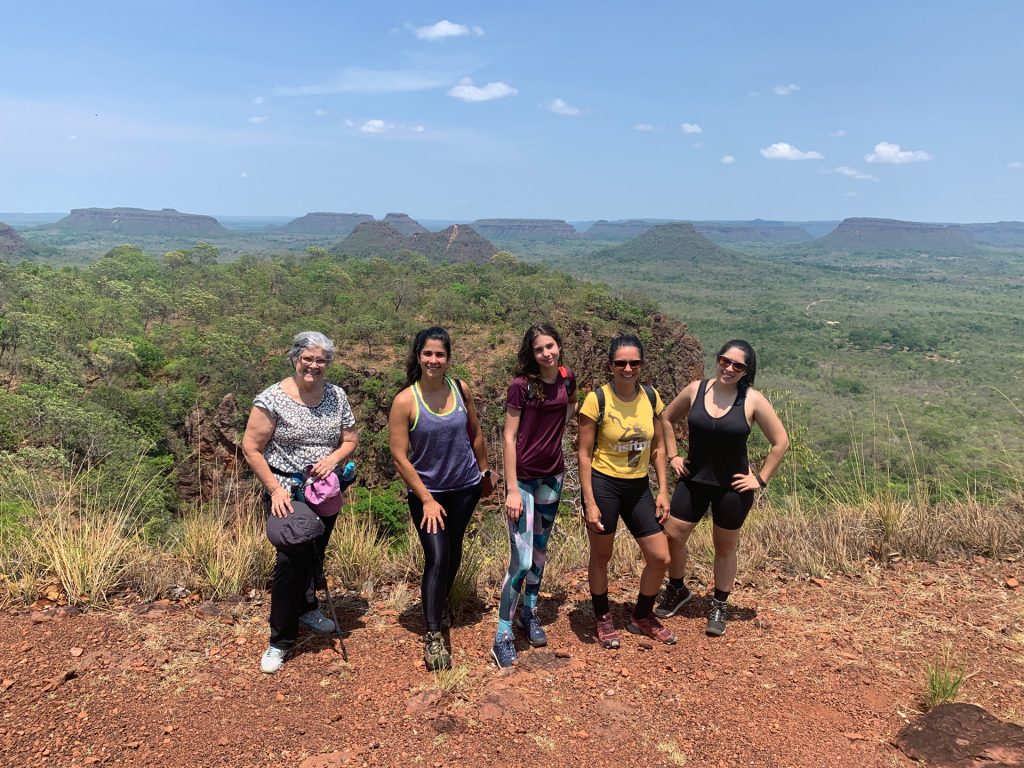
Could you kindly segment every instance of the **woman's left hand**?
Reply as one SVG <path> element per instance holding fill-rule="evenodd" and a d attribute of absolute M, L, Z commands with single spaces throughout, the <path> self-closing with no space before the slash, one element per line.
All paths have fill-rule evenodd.
<path fill-rule="evenodd" d="M 485 475 L 482 479 L 482 484 L 481 497 L 489 497 L 494 492 L 496 484 L 496 478 L 492 473 L 489 477 Z"/>
<path fill-rule="evenodd" d="M 310 474 L 314 479 L 319 480 L 324 478 L 334 471 L 339 461 L 329 456 L 315 463 L 310 470 Z"/>
<path fill-rule="evenodd" d="M 732 489 L 737 492 L 742 492 L 758 490 L 761 487 L 754 471 L 747 474 L 736 474 L 733 476 Z"/>
<path fill-rule="evenodd" d="M 663 524 L 668 519 L 671 511 L 669 498 L 666 491 L 660 491 L 656 499 L 656 517 L 659 524 Z"/>

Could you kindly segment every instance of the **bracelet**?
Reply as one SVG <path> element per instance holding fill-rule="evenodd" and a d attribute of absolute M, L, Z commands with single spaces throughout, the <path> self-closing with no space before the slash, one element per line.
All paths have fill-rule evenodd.
<path fill-rule="evenodd" d="M 766 487 L 767 485 L 766 481 L 762 478 L 759 472 L 755 472 L 755 477 L 757 481 L 762 489 Z"/>

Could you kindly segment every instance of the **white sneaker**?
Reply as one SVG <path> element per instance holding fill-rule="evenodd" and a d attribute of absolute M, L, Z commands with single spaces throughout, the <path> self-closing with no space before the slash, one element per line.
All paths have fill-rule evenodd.
<path fill-rule="evenodd" d="M 269 646 L 263 655 L 261 659 L 260 667 L 262 672 L 268 674 L 273 674 L 280 670 L 283 665 L 288 654 L 288 650 L 284 649 L 280 649 L 273 646 Z"/>
<path fill-rule="evenodd" d="M 310 628 L 314 633 L 326 635 L 334 633 L 336 627 L 334 622 L 323 615 L 318 608 L 304 614 L 299 617 L 299 622 L 304 625 Z"/>

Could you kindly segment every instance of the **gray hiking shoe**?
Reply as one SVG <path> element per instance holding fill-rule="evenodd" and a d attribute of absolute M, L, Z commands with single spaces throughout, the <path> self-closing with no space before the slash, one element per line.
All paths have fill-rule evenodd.
<path fill-rule="evenodd" d="M 706 635 L 714 637 L 719 637 L 725 634 L 726 630 L 726 622 L 728 618 L 728 607 L 726 602 L 717 600 L 712 598 L 711 603 L 711 607 L 706 628 Z"/>
<path fill-rule="evenodd" d="M 536 647 L 543 647 L 547 645 L 547 639 L 546 634 L 539 621 L 534 610 L 523 609 L 520 613 L 518 620 L 519 626 L 526 635 L 531 646 Z"/>
<path fill-rule="evenodd" d="M 307 626 L 312 631 L 317 634 L 328 635 L 334 633 L 336 626 L 332 620 L 327 618 L 321 613 L 319 609 L 314 609 L 300 616 L 299 619 L 300 624 Z"/>
<path fill-rule="evenodd" d="M 681 587 L 676 587 L 667 582 L 660 601 L 653 611 L 658 618 L 667 618 L 675 615 L 680 609 L 684 605 L 692 599 L 693 594 L 685 585 Z"/>
<path fill-rule="evenodd" d="M 512 666 L 517 659 L 517 653 L 514 638 L 511 633 L 497 634 L 491 650 L 491 655 L 499 668 L 507 668 Z"/>
<path fill-rule="evenodd" d="M 439 671 L 451 668 L 451 658 L 449 652 L 446 647 L 441 632 L 433 631 L 435 632 L 427 632 L 424 638 L 424 662 L 428 671 Z"/>

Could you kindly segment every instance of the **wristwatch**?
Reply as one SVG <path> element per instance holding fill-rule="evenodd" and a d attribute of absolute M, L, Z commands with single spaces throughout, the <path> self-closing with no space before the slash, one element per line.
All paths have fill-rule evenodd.
<path fill-rule="evenodd" d="M 489 480 L 493 480 L 493 473 L 491 469 L 487 469 L 481 472 L 483 478 Z"/>

